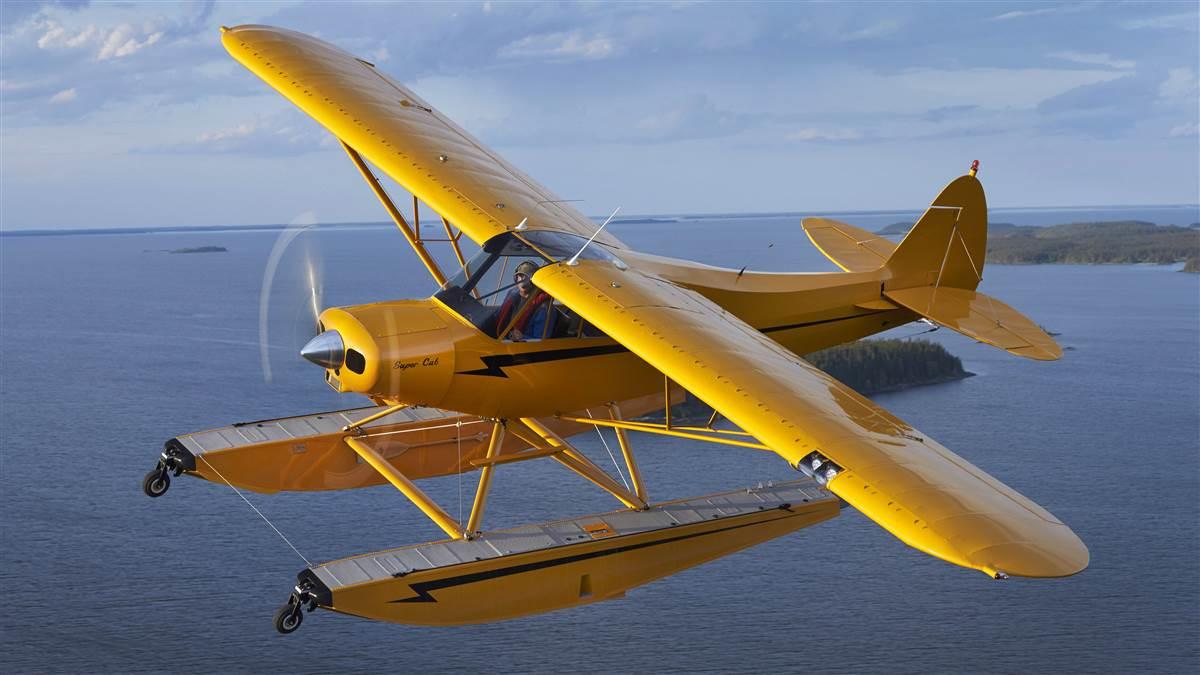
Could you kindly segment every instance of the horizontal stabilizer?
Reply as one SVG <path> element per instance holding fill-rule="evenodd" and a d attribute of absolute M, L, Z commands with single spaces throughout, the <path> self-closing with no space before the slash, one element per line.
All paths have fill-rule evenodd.
<path fill-rule="evenodd" d="M 871 271 L 880 268 L 896 248 L 895 243 L 878 235 L 836 220 L 815 217 L 803 219 L 802 225 L 806 233 L 815 246 L 828 258 L 846 272 Z"/>
<path fill-rule="evenodd" d="M 884 296 L 936 323 L 1019 356 L 1037 360 L 1055 360 L 1061 358 L 1062 350 L 1055 340 L 1030 319 L 1005 303 L 978 292 L 959 288 L 929 286 L 885 291 Z"/>

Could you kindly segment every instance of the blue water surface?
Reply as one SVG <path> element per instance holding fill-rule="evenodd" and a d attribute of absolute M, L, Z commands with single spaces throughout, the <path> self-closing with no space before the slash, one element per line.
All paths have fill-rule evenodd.
<path fill-rule="evenodd" d="M 293 636 L 276 635 L 269 620 L 304 563 L 227 487 L 183 477 L 161 500 L 146 499 L 138 485 L 165 439 L 177 434 L 247 420 L 360 405 L 361 399 L 328 391 L 318 370 L 294 355 L 305 334 L 304 250 L 321 252 L 328 306 L 427 295 L 435 290 L 401 237 L 385 229 L 307 232 L 286 251 L 269 302 L 271 384 L 264 382 L 259 349 L 259 295 L 275 232 L 6 238 L 0 241 L 0 355 L 0 584 L 0 664 L 5 672 L 328 672 L 337 670 L 403 672 L 1194 672 L 1200 665 L 1200 501 L 1200 278 L 1161 266 L 989 266 L 982 287 L 1061 335 L 1066 357 L 1052 364 L 1023 360 L 942 330 L 934 334 L 978 377 L 877 397 L 878 402 L 1056 514 L 1075 529 L 1092 550 L 1091 568 L 1071 579 L 995 581 L 915 552 L 849 508 L 837 519 L 635 590 L 622 600 L 496 624 L 455 628 L 405 627 L 319 612 Z M 248 496 L 314 562 L 436 538 L 440 533 L 389 486 L 352 492 Z M 634 247 L 715 264 L 771 270 L 834 270 L 806 240 L 795 218 L 738 218 L 613 226 L 617 235 Z M 770 454 L 638 436 L 634 441 L 653 499 L 692 496 L 796 475 Z M 612 500 L 550 462 L 527 462 L 497 472 L 488 526 L 504 526 L 614 508 Z M 455 515 L 475 489 L 473 475 L 429 481 L 428 490 Z M 228 254 L 170 255 L 160 249 L 226 245 Z M 593 433 L 577 440 L 598 462 L 610 463 Z"/>

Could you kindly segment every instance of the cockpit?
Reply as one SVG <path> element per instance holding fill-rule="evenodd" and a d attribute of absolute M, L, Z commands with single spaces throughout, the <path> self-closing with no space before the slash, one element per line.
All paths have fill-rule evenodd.
<path fill-rule="evenodd" d="M 468 320 L 487 335 L 503 340 L 519 341 L 574 337 L 603 337 L 602 333 L 568 308 L 533 285 L 531 276 L 544 265 L 569 259 L 579 252 L 578 260 L 608 260 L 620 265 L 619 260 L 603 246 L 593 243 L 585 248 L 586 238 L 565 232 L 535 231 L 501 233 L 485 242 L 480 253 L 470 260 L 458 274 L 449 280 L 434 297 Z"/>

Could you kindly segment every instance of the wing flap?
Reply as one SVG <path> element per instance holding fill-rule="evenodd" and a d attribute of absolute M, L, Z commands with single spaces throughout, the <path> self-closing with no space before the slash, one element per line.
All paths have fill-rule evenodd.
<path fill-rule="evenodd" d="M 803 219 L 802 226 L 815 247 L 846 272 L 872 271 L 879 268 L 885 263 L 897 246 L 894 242 L 875 234 L 836 220 L 815 217 Z"/>
<path fill-rule="evenodd" d="M 1055 360 L 1061 358 L 1063 353 L 1061 347 L 1033 321 L 1015 309 L 997 299 L 971 290 L 943 286 L 939 287 L 920 287 L 885 291 L 885 297 L 941 325 L 1019 356 L 1036 360 Z"/>
<path fill-rule="evenodd" d="M 329 44 L 297 32 L 266 26 L 247 25 L 224 30 L 221 42 L 236 60 L 405 188 L 464 231 L 477 244 L 526 220 L 528 227 L 590 236 L 597 227 L 591 220 L 513 167 L 406 87 L 361 60 Z M 620 241 L 605 231 L 596 240 L 601 243 L 620 247 Z"/>
<path fill-rule="evenodd" d="M 805 361 L 698 294 L 635 270 L 619 270 L 606 262 L 590 261 L 572 267 L 557 263 L 535 273 L 535 283 L 795 465 L 816 450 L 844 468 L 829 484 L 830 489 L 905 542 L 945 561 L 986 572 L 1038 577 L 1069 576 L 1087 567 L 1088 551 L 1075 534 L 1052 514 Z"/>

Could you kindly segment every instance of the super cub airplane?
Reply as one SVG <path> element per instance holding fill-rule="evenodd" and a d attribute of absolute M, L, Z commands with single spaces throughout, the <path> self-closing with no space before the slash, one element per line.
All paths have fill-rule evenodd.
<path fill-rule="evenodd" d="M 184 474 L 260 492 L 337 490 L 390 483 L 446 533 L 446 539 L 308 566 L 275 619 L 277 630 L 291 633 L 315 607 L 397 623 L 449 625 L 493 621 L 620 597 L 631 588 L 834 517 L 848 503 L 907 544 L 934 557 L 995 577 L 1064 577 L 1086 568 L 1090 553 L 1073 531 L 1046 510 L 799 357 L 921 319 L 936 323 L 1024 358 L 1053 361 L 1063 353 L 1053 339 L 1016 310 L 975 290 L 983 277 L 988 214 L 976 164 L 945 187 L 899 245 L 844 223 L 816 217 L 802 221 L 809 238 L 844 272 L 779 274 L 727 269 L 639 253 L 544 189 L 377 67 L 315 38 L 280 28 L 250 25 L 222 29 L 222 43 L 235 59 L 334 134 L 441 289 L 432 297 L 324 309 L 317 334 L 301 354 L 322 368 L 329 387 L 366 396 L 375 406 L 247 423 L 171 438 L 143 487 L 153 497 L 165 493 L 173 476 Z M 628 437 L 634 431 L 771 451 L 804 475 L 797 481 L 663 503 L 651 502 Z M 494 474 L 504 465 L 537 460 L 556 462 L 615 497 L 621 507 L 610 512 L 497 531 L 484 529 L 483 516 Z M 570 444 L 569 436 L 597 426 L 615 428 L 631 485 L 628 489 Z M 467 522 L 459 522 L 420 489 L 416 480 L 476 471 L 479 482 Z M 418 223 L 420 202 L 436 213 L 459 268 L 446 274 L 428 251 Z M 716 410 L 706 425 L 672 423 L 668 406 L 686 390 Z M 367 162 L 402 185 L 414 198 L 414 223 L 400 214 Z M 468 261 L 458 244 L 464 234 L 482 249 Z M 666 408 L 662 424 L 631 419 Z"/>

